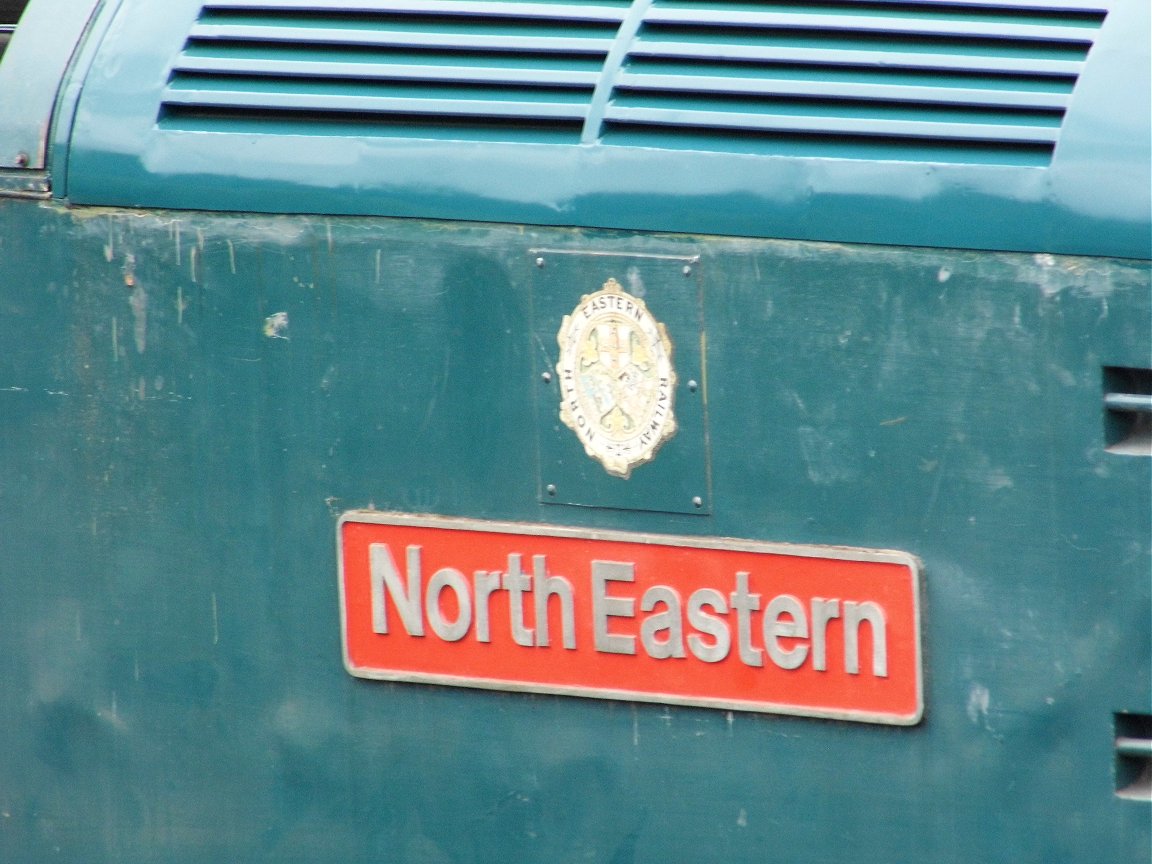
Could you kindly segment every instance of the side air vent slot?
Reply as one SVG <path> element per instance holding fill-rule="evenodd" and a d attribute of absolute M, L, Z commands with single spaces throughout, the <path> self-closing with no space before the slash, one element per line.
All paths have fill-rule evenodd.
<path fill-rule="evenodd" d="M 600 2 L 588 6 L 553 2 L 442 0 L 213 0 L 205 4 L 175 65 L 162 102 L 160 128 L 193 131 L 373 135 L 464 140 L 578 141 L 591 97 L 628 2 Z"/>
<path fill-rule="evenodd" d="M 1105 432 L 1106 448 L 1109 453 L 1130 456 L 1152 456 L 1152 369 L 1117 367 L 1105 367 L 1103 371 Z"/>
<path fill-rule="evenodd" d="M 1073 86 L 1105 13 L 1069 3 L 1022 0 L 1011 5 L 983 0 L 908 0 L 904 2 L 825 0 L 804 3 L 736 2 L 715 6 L 695 0 L 655 0 L 617 78 L 614 99 L 605 113 L 604 143 L 789 155 L 1029 165 L 1049 163 Z"/>
<path fill-rule="evenodd" d="M 1139 801 L 1152 801 L 1152 715 L 1143 714 L 1117 713 L 1115 717 L 1116 793 L 1119 797 Z"/>

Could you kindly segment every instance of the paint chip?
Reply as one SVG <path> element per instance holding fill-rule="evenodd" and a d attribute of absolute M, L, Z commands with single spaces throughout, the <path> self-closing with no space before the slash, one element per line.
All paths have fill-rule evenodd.
<path fill-rule="evenodd" d="M 278 312 L 264 319 L 263 334 L 268 338 L 288 339 L 287 332 L 289 324 L 288 312 Z"/>

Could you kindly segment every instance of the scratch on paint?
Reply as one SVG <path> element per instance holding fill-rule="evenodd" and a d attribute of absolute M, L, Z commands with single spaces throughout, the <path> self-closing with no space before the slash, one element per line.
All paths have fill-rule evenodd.
<path fill-rule="evenodd" d="M 213 646 L 219 643 L 219 633 L 218 610 L 217 598 L 214 592 L 211 595 L 213 627 Z"/>
<path fill-rule="evenodd" d="M 375 253 L 375 284 L 380 284 L 381 278 L 381 250 L 377 249 Z"/>
<path fill-rule="evenodd" d="M 176 311 L 177 309 L 178 316 L 177 320 L 179 325 L 183 323 L 183 313 L 188 307 L 187 302 L 183 299 L 182 286 L 178 285 L 177 292 Z"/>
<path fill-rule="evenodd" d="M 173 233 L 175 245 L 175 261 L 177 266 L 180 266 L 182 262 L 180 228 L 180 224 L 178 221 L 173 223 Z"/>
<path fill-rule="evenodd" d="M 924 512 L 924 518 L 922 522 L 925 532 L 930 523 L 939 495 L 953 442 L 949 440 L 939 459 L 930 461 L 921 460 L 921 471 L 937 471 Z"/>
<path fill-rule="evenodd" d="M 700 353 L 701 361 L 700 371 L 701 379 L 700 383 L 701 389 L 701 400 L 704 406 L 708 406 L 709 392 L 707 364 L 705 358 L 707 358 L 707 333 L 706 329 L 701 329 L 699 342 L 701 354 Z"/>
<path fill-rule="evenodd" d="M 646 296 L 646 289 L 640 272 L 638 268 L 634 266 L 628 269 L 626 276 L 629 286 L 629 290 L 634 296 L 642 298 Z"/>
<path fill-rule="evenodd" d="M 330 221 L 326 219 L 326 228 L 328 252 L 330 253 L 333 251 L 334 247 L 332 228 Z"/>
<path fill-rule="evenodd" d="M 134 327 L 133 331 L 135 346 L 138 353 L 142 354 L 146 351 L 147 337 L 147 296 L 142 285 L 136 283 L 129 300 L 134 319 Z"/>
<path fill-rule="evenodd" d="M 451 362 L 451 353 L 447 352 L 444 358 L 443 369 L 438 382 L 428 393 L 426 409 L 420 431 L 423 432 L 430 428 L 439 397 L 447 386 Z"/>
<path fill-rule="evenodd" d="M 635 705 L 631 706 L 632 722 L 632 742 L 634 747 L 639 747 L 640 739 L 638 721 L 638 714 Z"/>
<path fill-rule="evenodd" d="M 970 689 L 966 710 L 969 720 L 974 724 L 988 728 L 988 718 L 990 703 L 990 692 L 986 687 L 978 683 L 973 683 Z"/>
<path fill-rule="evenodd" d="M 116 316 L 112 317 L 111 333 L 112 349 L 114 362 L 118 362 L 119 358 L 118 329 L 118 324 Z"/>
<path fill-rule="evenodd" d="M 230 271 L 232 275 L 236 275 L 236 264 L 234 244 L 231 239 L 226 240 L 226 241 L 229 252 Z"/>
<path fill-rule="evenodd" d="M 190 263 L 190 276 L 191 280 L 194 284 L 198 282 L 197 273 L 197 264 L 199 255 L 199 251 L 197 247 L 192 247 L 190 251 L 189 261 Z"/>

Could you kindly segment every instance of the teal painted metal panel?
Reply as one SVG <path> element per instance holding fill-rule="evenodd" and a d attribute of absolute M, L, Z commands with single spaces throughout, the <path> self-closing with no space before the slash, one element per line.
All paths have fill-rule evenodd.
<path fill-rule="evenodd" d="M 1149 803 L 1120 797 L 1151 706 L 1150 459 L 1107 453 L 1106 370 L 1152 368 L 1150 266 L 1122 260 L 393 220 L 99 210 L 0 200 L 0 509 L 4 523 L 0 616 L 0 856 L 3 860 L 408 862 L 921 861 L 1142 861 L 1150 855 Z M 924 561 L 925 719 L 909 728 L 354 680 L 341 666 L 334 530 L 341 512 L 365 507 L 579 527 L 901 549 Z M 530 257 L 536 249 L 699 258 L 708 372 L 712 494 L 710 515 L 547 505 L 540 500 L 535 459 L 541 334 L 587 285 L 541 282 Z"/>
<path fill-rule="evenodd" d="M 454 2 L 455 23 L 435 0 L 220 0 L 105 7 L 62 85 L 49 166 L 61 201 L 0 200 L 0 625 L 0 859 L 7 861 L 544 862 L 785 861 L 1130 861 L 1152 856 L 1146 776 L 1152 728 L 1152 426 L 1152 269 L 1149 258 L 1148 8 L 1144 3 L 1015 2 L 818 4 L 596 3 Z M 692 708 L 355 680 L 342 668 L 336 527 L 342 513 L 362 508 L 598 531 L 901 550 L 922 562 L 923 720 L 905 728 Z M 676 435 L 626 480 L 607 475 L 560 420 L 556 369 L 560 321 L 609 276 L 620 279 L 669 329 L 679 381 Z M 84 204 L 203 208 L 153 211 Z"/>
<path fill-rule="evenodd" d="M 581 5 L 524 3 L 249 3 L 182 1 L 156 17 L 142 0 L 124 3 L 86 77 L 69 153 L 67 196 L 76 203 L 268 212 L 374 215 L 1150 258 L 1152 161 L 1147 4 L 1139 0 L 1078 4 L 869 4 L 699 6 L 671 1 Z"/>

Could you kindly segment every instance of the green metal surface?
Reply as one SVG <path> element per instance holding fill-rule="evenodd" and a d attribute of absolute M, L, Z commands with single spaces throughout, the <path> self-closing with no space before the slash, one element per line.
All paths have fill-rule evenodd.
<path fill-rule="evenodd" d="M 989 4 L 805 5 L 733 3 L 714 8 L 666 0 L 581 4 L 370 2 L 169 2 L 160 16 L 148 0 L 124 0 L 109 26 L 84 82 L 59 194 L 83 204 L 416 217 L 942 247 L 1152 258 L 1152 107 L 1149 103 L 1149 8 L 1145 0 L 1110 0 L 1094 5 L 1017 2 L 1005 8 Z"/>
<path fill-rule="evenodd" d="M 1105 452 L 1104 368 L 1152 367 L 1149 265 L 1118 260 L 388 220 L 96 210 L 6 199 L 0 205 L 0 513 L 4 524 L 0 570 L 0 859 L 9 862 L 572 862 L 803 862 L 1146 861 L 1150 853 L 1149 803 L 1117 796 L 1116 716 L 1150 714 L 1150 459 Z M 641 531 L 902 549 L 924 561 L 925 720 L 910 728 L 360 681 L 342 669 L 334 533 L 341 511 L 371 508 Z M 541 399 L 539 340 L 590 286 L 541 282 L 530 256 L 539 249 L 700 258 L 712 487 L 710 515 L 542 504 L 534 416 Z"/>

